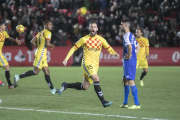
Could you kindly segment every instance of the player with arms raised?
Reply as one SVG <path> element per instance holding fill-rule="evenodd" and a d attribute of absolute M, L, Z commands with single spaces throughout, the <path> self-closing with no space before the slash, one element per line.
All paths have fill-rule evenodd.
<path fill-rule="evenodd" d="M 52 29 L 52 23 L 48 20 L 44 22 L 44 25 L 45 29 L 38 33 L 31 41 L 32 45 L 37 48 L 35 55 L 35 59 L 33 64 L 34 66 L 34 70 L 31 70 L 26 72 L 19 75 L 15 75 L 14 78 L 14 83 L 16 84 L 20 79 L 31 76 L 36 75 L 38 75 L 41 69 L 42 69 L 45 75 L 45 78 L 51 90 L 51 94 L 55 94 L 56 93 L 56 89 L 54 88 L 50 78 L 50 73 L 48 68 L 47 57 L 47 47 L 50 47 L 52 50 L 55 46 L 54 45 L 50 43 L 51 38 L 51 34 L 50 30 Z"/>
<path fill-rule="evenodd" d="M 2 20 L 0 23 L 0 66 L 4 68 L 5 70 L 5 74 L 8 84 L 8 88 L 11 89 L 17 86 L 15 84 L 14 86 L 11 82 L 10 77 L 10 67 L 6 59 L 2 54 L 2 48 L 4 44 L 6 38 L 7 39 L 8 39 L 12 41 L 18 43 L 16 44 L 21 45 L 21 41 L 13 38 L 9 36 L 7 32 L 5 31 L 6 27 L 4 22 Z"/>
<path fill-rule="evenodd" d="M 59 92 L 59 94 L 60 96 L 62 92 L 68 88 L 73 88 L 77 90 L 87 90 L 93 82 L 94 84 L 94 89 L 101 102 L 104 107 L 106 107 L 112 104 L 114 102 L 109 102 L 104 99 L 104 96 L 100 86 L 99 79 L 99 78 L 97 74 L 99 67 L 99 60 L 100 54 L 102 47 L 106 48 L 109 53 L 119 58 L 119 54 L 116 53 L 106 41 L 105 39 L 100 36 L 97 35 L 97 30 L 98 32 L 97 24 L 94 22 L 92 20 L 89 24 L 89 28 L 90 34 L 84 37 L 83 37 L 78 41 L 75 44 L 71 49 L 63 62 L 64 65 L 66 66 L 68 60 L 71 56 L 78 48 L 82 46 L 83 47 L 83 51 L 82 66 L 81 64 L 84 73 L 83 74 L 83 81 L 82 83 L 76 82 L 78 83 L 68 83 L 64 82 L 63 81 L 62 86 Z"/>
<path fill-rule="evenodd" d="M 120 105 L 120 108 L 128 108 L 128 99 L 129 91 L 129 86 L 131 87 L 131 91 L 134 99 L 134 105 L 130 107 L 129 108 L 130 109 L 140 109 L 140 106 L 138 98 L 138 93 L 137 88 L 134 81 L 135 79 L 136 71 L 136 67 L 137 59 L 136 55 L 138 52 L 140 48 L 138 44 L 135 39 L 134 35 L 130 32 L 130 21 L 127 19 L 123 19 L 120 26 L 121 32 L 123 32 L 126 34 L 123 37 L 123 66 L 124 72 L 123 76 L 124 90 L 124 101 L 122 105 Z"/>
<path fill-rule="evenodd" d="M 136 40 L 140 46 L 140 49 L 138 54 L 137 55 L 137 64 L 136 68 L 138 69 L 138 67 L 143 68 L 143 71 L 139 79 L 140 79 L 140 85 L 143 86 L 144 86 L 143 79 L 146 74 L 147 74 L 148 70 L 148 65 L 147 58 L 149 54 L 149 42 L 147 38 L 142 37 L 143 31 L 143 29 L 141 28 L 137 28 L 136 31 Z"/>

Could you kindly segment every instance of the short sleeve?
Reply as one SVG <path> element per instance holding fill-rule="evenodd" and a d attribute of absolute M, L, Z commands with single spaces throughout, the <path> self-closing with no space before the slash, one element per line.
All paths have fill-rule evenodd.
<path fill-rule="evenodd" d="M 45 34 L 45 39 L 51 40 L 51 32 L 47 32 L 43 34 Z"/>
<path fill-rule="evenodd" d="M 139 45 L 137 41 L 135 41 L 135 47 L 137 47 Z"/>
<path fill-rule="evenodd" d="M 78 48 L 82 46 L 85 42 L 84 37 L 82 38 L 75 43 L 76 48 Z"/>
<path fill-rule="evenodd" d="M 9 38 L 9 36 L 7 32 L 5 31 L 3 32 L 5 36 L 5 38 Z"/>
<path fill-rule="evenodd" d="M 130 33 L 126 34 L 128 35 L 123 36 L 125 42 L 125 46 L 129 45 L 130 43 L 131 45 L 130 40 Z"/>

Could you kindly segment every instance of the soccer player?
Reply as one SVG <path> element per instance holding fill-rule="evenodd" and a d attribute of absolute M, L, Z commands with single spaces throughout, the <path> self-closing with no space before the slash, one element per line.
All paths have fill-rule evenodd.
<path fill-rule="evenodd" d="M 6 59 L 2 54 L 2 48 L 4 44 L 6 38 L 7 39 L 8 39 L 12 41 L 18 43 L 16 44 L 21 45 L 21 41 L 17 39 L 15 39 L 9 36 L 7 32 L 5 31 L 6 27 L 4 22 L 2 20 L 0 23 L 0 66 L 4 68 L 5 70 L 5 74 L 8 84 L 8 88 L 11 89 L 17 87 L 17 86 L 12 84 L 11 82 L 10 75 L 10 67 Z"/>
<path fill-rule="evenodd" d="M 52 28 L 52 23 L 48 20 L 44 22 L 44 30 L 43 30 L 36 35 L 31 41 L 32 45 L 37 48 L 35 55 L 35 59 L 33 64 L 34 68 L 34 70 L 31 70 L 26 72 L 19 75 L 16 75 L 15 73 L 14 80 L 15 85 L 20 79 L 31 76 L 36 75 L 38 75 L 41 69 L 42 69 L 45 75 L 46 82 L 47 82 L 51 90 L 51 94 L 55 94 L 56 93 L 56 89 L 54 88 L 50 78 L 50 72 L 48 68 L 47 57 L 47 47 L 50 47 L 52 50 L 55 46 L 54 45 L 50 43 L 51 37 L 51 32 L 50 32 Z"/>
<path fill-rule="evenodd" d="M 106 48 L 109 53 L 119 58 L 119 54 L 116 53 L 107 42 L 105 39 L 98 35 L 97 34 L 98 28 L 96 22 L 91 21 L 89 24 L 89 30 L 90 34 L 84 37 L 83 37 L 78 41 L 75 44 L 70 50 L 68 54 L 63 62 L 64 65 L 66 66 L 68 60 L 71 56 L 78 48 L 82 46 L 83 48 L 83 53 L 82 64 L 83 76 L 83 81 L 82 83 L 78 82 L 74 83 L 69 83 L 63 82 L 59 92 L 59 94 L 60 96 L 62 92 L 68 88 L 72 88 L 78 90 L 87 90 L 93 82 L 94 84 L 94 89 L 101 102 L 104 107 L 106 107 L 112 104 L 114 102 L 109 102 L 104 99 L 104 96 L 100 86 L 99 79 L 97 73 L 99 66 L 99 60 L 100 54 L 102 47 Z"/>
<path fill-rule="evenodd" d="M 127 19 L 123 19 L 121 22 L 120 28 L 121 32 L 122 32 L 126 33 L 123 35 L 123 66 L 124 72 L 123 76 L 124 90 L 124 101 L 122 105 L 120 105 L 120 108 L 138 109 L 140 109 L 140 106 L 138 98 L 138 91 L 134 81 L 135 80 L 136 70 L 136 63 L 137 61 L 136 52 L 137 54 L 140 48 L 138 44 L 135 39 L 134 35 L 130 32 L 130 21 Z M 134 100 L 134 105 L 133 105 L 130 107 L 128 107 L 128 101 L 129 91 L 129 87 L 130 85 L 131 90 Z"/>
<path fill-rule="evenodd" d="M 138 43 L 140 47 L 139 53 L 137 55 L 137 64 L 136 68 L 138 69 L 139 67 L 144 69 L 143 70 L 143 71 L 139 79 L 140 79 L 140 86 L 144 86 L 143 79 L 146 74 L 147 74 L 148 70 L 148 65 L 147 58 L 149 54 L 149 42 L 147 38 L 142 37 L 143 31 L 143 29 L 141 28 L 137 28 L 136 31 L 136 40 Z"/>

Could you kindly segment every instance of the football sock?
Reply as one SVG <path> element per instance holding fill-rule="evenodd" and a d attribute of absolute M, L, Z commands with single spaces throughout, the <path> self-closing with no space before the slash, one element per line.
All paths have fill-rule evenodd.
<path fill-rule="evenodd" d="M 67 88 L 72 88 L 78 90 L 84 90 L 82 84 L 83 83 L 77 82 L 75 83 L 69 83 L 67 84 Z"/>
<path fill-rule="evenodd" d="M 6 78 L 8 83 L 8 86 L 11 86 L 12 84 L 10 78 L 10 72 L 6 70 L 5 73 Z"/>
<path fill-rule="evenodd" d="M 95 82 L 94 83 L 94 87 L 95 91 L 102 103 L 102 105 L 105 101 L 104 98 L 103 93 L 100 86 L 99 81 Z"/>
<path fill-rule="evenodd" d="M 45 75 L 46 82 L 47 82 L 49 87 L 51 88 L 49 89 L 54 89 L 53 85 L 50 78 L 50 75 Z"/>
<path fill-rule="evenodd" d="M 140 79 L 141 81 L 144 77 L 144 75 L 145 77 L 147 73 L 146 72 L 142 72 Z"/>
<path fill-rule="evenodd" d="M 23 74 L 19 75 L 20 79 L 25 77 L 29 77 L 30 76 L 35 75 L 34 71 L 32 70 L 29 71 L 25 73 L 21 73 Z"/>
<path fill-rule="evenodd" d="M 129 85 L 125 85 L 127 86 L 124 86 L 124 100 L 123 104 L 127 104 L 128 102 L 129 89 Z"/>
<path fill-rule="evenodd" d="M 131 87 L 131 91 L 134 99 L 134 103 L 135 105 L 139 105 L 138 95 L 138 91 L 136 85 L 132 86 Z"/>

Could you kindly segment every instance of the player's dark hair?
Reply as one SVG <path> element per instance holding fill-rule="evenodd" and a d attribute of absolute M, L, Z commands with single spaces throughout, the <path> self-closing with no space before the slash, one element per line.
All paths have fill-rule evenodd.
<path fill-rule="evenodd" d="M 138 30 L 140 30 L 143 35 L 143 29 L 139 27 L 140 28 L 135 29 Z"/>
<path fill-rule="evenodd" d="M 130 20 L 126 18 L 120 21 L 126 24 L 128 24 L 129 29 L 130 27 Z"/>
<path fill-rule="evenodd" d="M 92 24 L 96 24 L 96 25 L 98 24 L 94 21 L 90 21 L 89 25 Z"/>
<path fill-rule="evenodd" d="M 46 20 L 46 22 L 45 20 L 43 24 L 45 25 L 49 22 L 52 22 L 48 20 Z"/>

